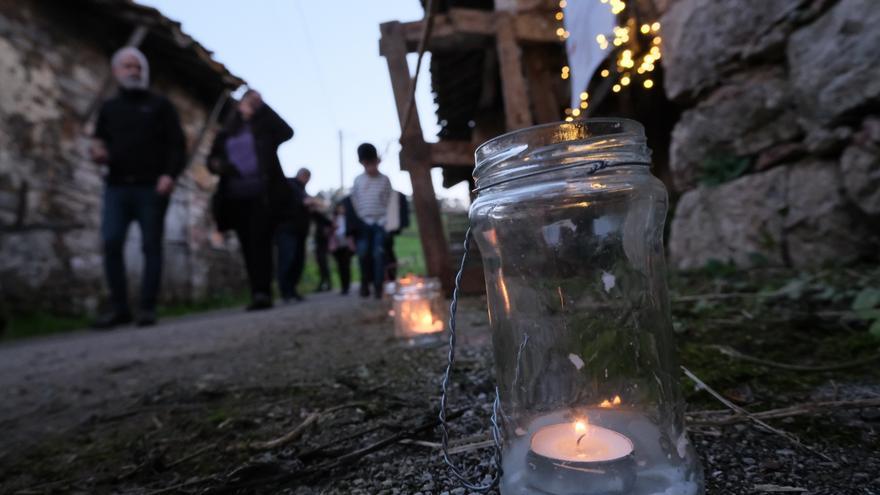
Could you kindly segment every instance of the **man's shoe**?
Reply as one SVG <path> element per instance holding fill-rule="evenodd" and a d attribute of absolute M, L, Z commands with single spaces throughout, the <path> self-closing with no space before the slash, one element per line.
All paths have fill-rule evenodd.
<path fill-rule="evenodd" d="M 369 297 L 370 294 L 369 287 L 365 286 L 361 286 L 359 291 L 360 297 L 364 298 Z"/>
<path fill-rule="evenodd" d="M 255 311 L 269 309 L 272 307 L 272 302 L 271 297 L 266 294 L 257 293 L 253 295 L 251 303 L 246 307 L 246 311 Z"/>
<path fill-rule="evenodd" d="M 132 321 L 132 315 L 129 313 L 125 313 L 109 312 L 111 313 L 106 313 L 98 317 L 92 324 L 92 328 L 96 329 L 105 330 L 121 325 L 127 324 Z"/>
<path fill-rule="evenodd" d="M 137 327 L 146 327 L 155 325 L 157 322 L 157 316 L 155 310 L 144 310 L 139 313 L 136 323 Z"/>

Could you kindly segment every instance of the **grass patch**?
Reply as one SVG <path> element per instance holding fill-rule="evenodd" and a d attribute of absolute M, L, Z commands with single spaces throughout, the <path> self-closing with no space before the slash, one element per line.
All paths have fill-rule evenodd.
<path fill-rule="evenodd" d="M 65 316 L 46 313 L 31 313 L 19 315 L 11 315 L 4 330 L 0 336 L 0 341 L 7 341 L 30 337 L 44 336 L 86 327 L 91 322 L 87 316 Z"/>

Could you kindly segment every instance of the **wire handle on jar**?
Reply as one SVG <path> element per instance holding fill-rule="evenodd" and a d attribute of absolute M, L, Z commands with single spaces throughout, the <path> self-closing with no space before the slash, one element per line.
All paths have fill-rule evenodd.
<path fill-rule="evenodd" d="M 441 440 L 443 460 L 453 474 L 466 489 L 479 492 L 488 492 L 498 485 L 502 473 L 501 454 L 502 436 L 498 420 L 500 404 L 497 385 L 496 388 L 491 419 L 492 433 L 494 448 L 492 459 L 495 469 L 491 480 L 484 484 L 477 484 L 468 479 L 468 476 L 459 469 L 450 458 L 449 451 L 449 436 L 446 411 L 447 405 L 448 388 L 455 359 L 456 331 L 456 314 L 460 284 L 469 250 L 469 243 L 471 231 L 470 226 L 466 232 L 463 245 L 464 249 L 459 269 L 456 275 L 450 310 L 449 323 L 449 348 L 447 365 L 441 385 L 441 391 L 439 418 L 441 433 Z"/>

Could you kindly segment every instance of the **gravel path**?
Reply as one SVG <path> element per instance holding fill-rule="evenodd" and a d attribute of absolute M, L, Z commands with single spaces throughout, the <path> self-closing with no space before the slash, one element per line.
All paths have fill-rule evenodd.
<path fill-rule="evenodd" d="M 334 459 L 407 431 L 436 417 L 440 374 L 445 364 L 445 347 L 410 349 L 394 340 L 386 308 L 376 301 L 321 293 L 302 303 L 253 314 L 234 309 L 165 321 L 151 329 L 127 328 L 104 333 L 87 331 L 0 346 L 0 493 L 30 494 L 51 493 L 224 493 L 465 495 L 439 461 L 435 430 L 403 435 L 408 443 L 390 443 L 370 454 L 333 467 Z M 746 423 L 694 428 L 690 436 L 699 450 L 710 494 L 797 493 L 808 495 L 880 494 L 880 409 L 866 408 L 774 421 L 774 425 L 796 434 L 823 455 L 817 455 Z M 484 301 L 467 298 L 460 307 L 461 348 L 453 388 L 453 409 L 465 412 L 451 424 L 453 439 L 466 445 L 485 439 L 493 382 Z M 858 374 L 828 374 L 815 381 L 826 383 L 807 394 L 780 389 L 761 374 L 739 370 L 755 411 L 769 407 L 760 403 L 774 397 L 790 403 L 880 397 L 875 373 L 869 368 Z M 295 441 L 274 448 L 253 448 L 254 443 L 279 438 L 317 413 L 320 418 Z M 456 457 L 480 479 L 488 474 L 489 451 L 477 449 Z M 684 363 L 700 374 L 718 366 L 699 354 L 683 353 Z M 715 402 L 703 396 L 697 408 L 719 408 Z"/>
<path fill-rule="evenodd" d="M 239 310 L 226 310 L 167 320 L 152 328 L 127 327 L 105 332 L 87 330 L 46 338 L 22 341 L 0 347 L 0 424 L 5 436 L 0 453 L 21 441 L 36 441 L 44 434 L 58 432 L 81 422 L 89 416 L 116 410 L 124 403 L 169 383 L 188 384 L 200 388 L 273 387 L 318 380 L 339 369 L 371 361 L 388 343 L 390 327 L 368 323 L 384 321 L 384 312 L 377 301 L 326 293 L 313 296 L 303 303 L 278 307 L 270 311 L 249 313 Z"/>

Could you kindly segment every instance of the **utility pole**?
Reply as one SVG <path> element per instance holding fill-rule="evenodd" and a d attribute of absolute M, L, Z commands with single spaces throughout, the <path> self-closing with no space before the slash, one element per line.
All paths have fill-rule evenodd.
<path fill-rule="evenodd" d="M 340 181 L 340 191 L 344 190 L 344 172 L 343 149 L 343 134 L 341 129 L 338 130 L 339 148 L 339 159 Z"/>

